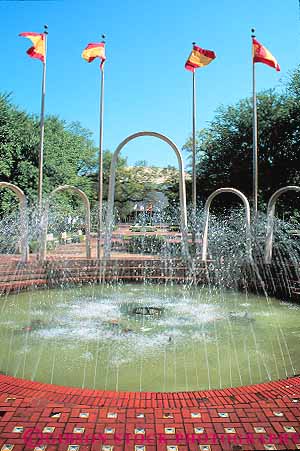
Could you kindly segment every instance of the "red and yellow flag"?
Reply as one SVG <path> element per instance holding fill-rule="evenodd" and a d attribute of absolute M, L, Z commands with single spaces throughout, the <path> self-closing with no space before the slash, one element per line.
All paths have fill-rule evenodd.
<path fill-rule="evenodd" d="M 105 52 L 105 44 L 106 43 L 103 42 L 99 43 L 92 43 L 88 44 L 86 48 L 84 49 L 82 53 L 82 57 L 88 62 L 92 62 L 95 58 L 99 57 L 101 61 L 100 66 L 102 68 L 104 63 L 106 59 Z"/>
<path fill-rule="evenodd" d="M 270 66 L 276 69 L 276 71 L 280 71 L 280 67 L 276 59 L 267 48 L 262 45 L 254 38 L 252 38 L 253 42 L 252 50 L 253 52 L 253 63 L 260 62 Z"/>
<path fill-rule="evenodd" d="M 207 65 L 213 60 L 217 57 L 216 56 L 215 52 L 208 50 L 203 49 L 195 45 L 194 45 L 192 51 L 189 56 L 188 60 L 186 61 L 185 68 L 190 71 L 194 72 L 196 68 L 203 67 Z"/>
<path fill-rule="evenodd" d="M 45 44 L 44 33 L 24 32 L 19 34 L 19 36 L 25 37 L 31 40 L 33 44 L 33 46 L 28 49 L 27 53 L 30 57 L 39 59 L 43 62 L 45 62 Z"/>

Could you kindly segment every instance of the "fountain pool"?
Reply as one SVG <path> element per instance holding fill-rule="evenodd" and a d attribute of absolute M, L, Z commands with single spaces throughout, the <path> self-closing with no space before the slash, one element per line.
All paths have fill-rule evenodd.
<path fill-rule="evenodd" d="M 278 379 L 298 373 L 300 368 L 299 342 L 300 332 L 297 324 L 300 317 L 300 306 L 275 299 L 204 287 L 165 286 L 157 285 L 107 285 L 103 284 L 64 289 L 39 290 L 7 296 L 3 299 L 0 323 L 0 369 L 2 373 L 22 378 L 61 385 L 121 391 L 183 391 L 236 386 Z"/>

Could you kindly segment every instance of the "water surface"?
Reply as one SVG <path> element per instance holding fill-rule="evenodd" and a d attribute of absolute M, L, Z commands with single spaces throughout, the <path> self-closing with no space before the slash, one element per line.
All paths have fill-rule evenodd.
<path fill-rule="evenodd" d="M 300 338 L 299 320 L 300 316 L 299 306 L 257 296 L 199 288 L 172 287 L 135 285 L 89 286 L 64 289 L 42 290 L 2 298 L 2 311 L 0 319 L 0 372 L 16 376 L 54 384 L 112 390 L 153 391 L 175 391 L 227 387 L 260 382 L 285 377 L 299 372 L 300 366 L 299 342 Z"/>

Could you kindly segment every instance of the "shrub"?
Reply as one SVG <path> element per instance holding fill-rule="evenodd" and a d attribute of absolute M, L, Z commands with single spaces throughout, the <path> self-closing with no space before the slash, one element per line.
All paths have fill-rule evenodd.
<path fill-rule="evenodd" d="M 163 246 L 165 242 L 164 238 L 160 236 L 151 236 L 143 235 L 141 236 L 131 237 L 127 242 L 127 246 L 128 252 L 134 253 L 153 254 L 161 252 Z"/>

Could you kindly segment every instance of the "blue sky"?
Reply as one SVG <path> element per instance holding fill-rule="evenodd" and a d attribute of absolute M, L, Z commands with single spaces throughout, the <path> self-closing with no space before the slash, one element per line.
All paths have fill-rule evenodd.
<path fill-rule="evenodd" d="M 257 39 L 273 53 L 281 66 L 280 74 L 265 65 L 257 64 L 257 90 L 273 87 L 280 87 L 280 83 L 299 62 L 299 41 L 300 34 L 299 5 L 297 0 L 222 0 L 208 1 L 150 0 L 60 1 L 12 1 L 0 0 L 0 49 L 2 60 L 0 75 L 0 91 L 13 92 L 13 101 L 28 112 L 39 113 L 41 84 L 42 63 L 27 56 L 25 52 L 30 45 L 30 40 L 18 37 L 18 33 L 25 31 L 43 32 L 43 24 L 47 23 L 49 28 L 46 109 L 47 114 L 55 114 L 68 121 L 78 121 L 93 132 L 96 145 L 99 137 L 99 86 L 100 76 L 98 62 L 88 64 L 80 56 L 87 43 L 99 41 L 102 33 L 107 34 L 105 77 L 105 105 L 104 148 L 112 150 L 129 134 L 139 131 L 148 130 L 164 133 L 181 148 L 191 132 L 192 74 L 183 68 L 194 41 L 201 47 L 215 51 L 218 58 L 208 66 L 197 71 L 197 129 L 202 128 L 213 118 L 216 108 L 222 104 L 227 105 L 251 94 L 251 27 L 255 26 Z M 169 164 L 176 165 L 176 158 L 166 144 L 152 138 L 141 138 L 128 144 L 123 153 L 131 164 L 144 158 L 150 164 L 164 166 Z"/>

